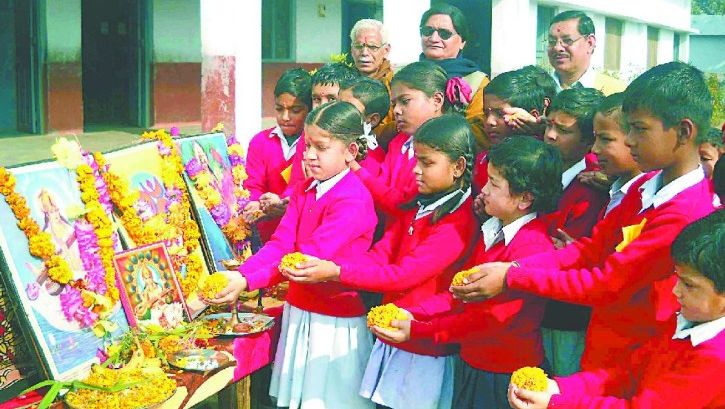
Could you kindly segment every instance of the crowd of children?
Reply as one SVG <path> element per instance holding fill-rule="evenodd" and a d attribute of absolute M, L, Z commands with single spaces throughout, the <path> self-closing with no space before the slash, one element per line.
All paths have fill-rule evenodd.
<path fill-rule="evenodd" d="M 723 132 L 710 128 L 713 101 L 700 70 L 678 61 L 653 67 L 634 80 L 624 92 L 605 96 L 596 89 L 576 87 L 558 92 L 554 79 L 541 68 L 530 66 L 495 76 L 485 89 L 481 122 L 492 147 L 479 153 L 473 131 L 453 93 L 447 92 L 451 79 L 439 65 L 424 60 L 404 66 L 394 76 L 389 87 L 340 63 L 326 64 L 311 75 L 298 67 L 282 74 L 274 90 L 277 125 L 254 136 L 249 145 L 245 186 L 252 193 L 244 218 L 258 231 L 262 247 L 236 271 L 225 272 L 230 282 L 210 303 L 230 303 L 242 292 L 290 281 L 269 391 L 279 408 L 544 408 L 725 408 L 725 233 L 723 141 Z M 367 326 L 365 294 L 374 293 L 405 311 L 387 327 Z M 539 366 L 553 376 L 546 391 L 534 392 L 510 384 L 513 371 L 526 366 Z M 378 143 L 374 132 L 391 107 L 398 133 L 385 147 Z M 302 252 L 308 260 L 279 271 L 283 255 Z M 453 276 L 464 269 L 471 274 L 454 285 Z"/>

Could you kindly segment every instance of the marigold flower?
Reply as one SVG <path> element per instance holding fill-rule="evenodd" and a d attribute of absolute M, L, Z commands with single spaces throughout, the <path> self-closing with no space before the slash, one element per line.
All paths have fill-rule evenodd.
<path fill-rule="evenodd" d="M 284 269 L 295 269 L 298 264 L 306 262 L 308 260 L 306 256 L 299 252 L 295 252 L 286 255 L 283 257 L 278 267 L 281 272 Z"/>
<path fill-rule="evenodd" d="M 541 392 L 546 390 L 548 385 L 548 378 L 546 373 L 541 368 L 535 367 L 523 367 L 512 373 L 511 382 L 518 387 L 527 390 Z"/>
<path fill-rule="evenodd" d="M 408 319 L 408 315 L 402 309 L 391 303 L 374 307 L 368 312 L 367 319 L 368 326 L 375 326 L 383 328 L 393 328 L 390 323 L 394 320 L 404 320 Z"/>
<path fill-rule="evenodd" d="M 229 282 L 228 278 L 223 274 L 218 272 L 213 274 L 206 278 L 200 287 L 199 292 L 202 297 L 206 299 L 211 299 L 215 298 L 218 293 L 225 288 Z"/>
<path fill-rule="evenodd" d="M 478 268 L 474 267 L 473 268 L 461 271 L 455 274 L 455 276 L 453 277 L 451 285 L 454 286 L 460 286 L 465 285 L 464 280 L 464 279 L 473 274 L 477 272 L 478 272 Z"/>

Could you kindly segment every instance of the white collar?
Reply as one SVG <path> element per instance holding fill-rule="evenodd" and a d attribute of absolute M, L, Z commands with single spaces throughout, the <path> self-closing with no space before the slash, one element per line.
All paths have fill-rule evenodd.
<path fill-rule="evenodd" d="M 622 177 L 618 178 L 612 185 L 609 191 L 609 195 L 610 199 L 605 210 L 604 217 L 612 210 L 618 206 L 622 202 L 623 198 L 627 193 L 633 184 L 639 179 L 645 175 L 645 173 L 640 173 L 632 178 L 628 181 L 624 183 Z"/>
<path fill-rule="evenodd" d="M 567 188 L 578 174 L 586 169 L 586 162 L 584 158 L 579 161 L 563 172 L 562 177 L 562 185 L 564 190 Z"/>
<path fill-rule="evenodd" d="M 314 180 L 306 190 L 306 192 L 316 187 L 316 199 L 319 200 L 323 195 L 329 191 L 343 178 L 349 173 L 350 169 L 348 167 L 336 175 L 324 181 Z"/>
<path fill-rule="evenodd" d="M 450 198 L 456 194 L 460 191 L 460 189 L 452 192 L 440 198 L 434 202 L 426 206 L 421 206 L 419 207 L 414 220 L 417 220 L 428 215 L 433 212 Z M 464 193 L 458 203 L 451 211 L 452 212 L 458 209 L 465 201 L 471 194 L 471 188 L 469 187 Z"/>
<path fill-rule="evenodd" d="M 689 321 L 680 314 L 677 315 L 677 328 L 672 338 L 673 339 L 684 339 L 689 337 L 691 342 L 694 347 L 715 337 L 725 329 L 725 317 L 723 317 L 704 323 L 697 324 Z"/>
<path fill-rule="evenodd" d="M 640 189 L 641 195 L 642 206 L 640 213 L 651 206 L 656 208 L 670 200 L 675 196 L 686 189 L 695 185 L 703 180 L 705 176 L 702 166 L 698 166 L 697 168 L 681 176 L 662 187 L 663 181 L 663 176 L 661 172 L 643 184 Z"/>
<path fill-rule="evenodd" d="M 578 83 L 583 87 L 588 88 L 595 88 L 596 74 L 590 63 L 590 65 L 579 79 L 569 86 L 570 89 L 573 86 Z M 558 73 L 554 70 L 552 77 L 554 78 L 557 88 L 557 93 L 564 89 L 562 88 Z"/>
<path fill-rule="evenodd" d="M 413 158 L 414 154 L 414 150 L 413 141 L 414 137 L 415 136 L 411 135 L 402 146 L 401 149 L 401 153 L 405 155 L 406 153 L 409 160 Z"/>
<path fill-rule="evenodd" d="M 494 245 L 501 240 L 500 234 L 503 234 L 504 245 L 507 246 L 522 227 L 537 217 L 537 212 L 532 212 L 519 218 L 505 226 L 502 226 L 502 221 L 496 217 L 492 217 L 482 224 L 481 229 L 483 236 L 485 246 L 485 250 L 489 250 Z"/>
<path fill-rule="evenodd" d="M 301 137 L 299 137 L 290 145 L 284 135 L 284 134 L 279 125 L 278 125 L 270 132 L 269 136 L 270 138 L 277 137 L 280 141 L 283 155 L 285 160 L 289 160 L 294 154 L 296 149 L 296 145 L 298 144 Z"/>

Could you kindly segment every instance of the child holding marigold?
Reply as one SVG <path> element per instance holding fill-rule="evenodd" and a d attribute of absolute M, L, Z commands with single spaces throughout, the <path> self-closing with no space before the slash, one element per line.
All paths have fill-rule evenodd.
<path fill-rule="evenodd" d="M 453 342 L 460 344 L 460 361 L 456 365 L 453 407 L 457 409 L 498 408 L 506 404 L 506 389 L 513 371 L 520 367 L 541 365 L 544 359 L 542 340 L 539 328 L 546 300 L 517 291 L 510 291 L 486 302 L 467 304 L 456 302 L 450 310 L 431 318 L 418 312 L 441 302 L 435 299 L 421 300 L 418 308 L 411 310 L 416 320 L 399 320 L 392 323 L 395 329 L 378 331 L 384 339 L 393 342 L 421 342 L 426 339 L 437 345 Z M 488 181 L 482 190 L 486 213 L 492 216 L 482 226 L 482 238 L 476 244 L 473 256 L 468 264 L 472 266 L 494 260 L 503 261 L 554 249 L 545 223 L 537 217 L 539 212 L 546 212 L 555 207 L 562 190 L 560 183 L 562 164 L 557 150 L 531 137 L 522 136 L 505 140 L 489 150 Z"/>
<path fill-rule="evenodd" d="M 677 237 L 670 248 L 678 280 L 673 292 L 681 308 L 674 335 L 670 332 L 657 337 L 629 356 L 619 356 L 620 363 L 606 368 L 582 372 L 549 381 L 549 389 L 545 392 L 532 392 L 511 386 L 508 394 L 511 407 L 518 409 L 569 408 L 656 408 L 660 409 L 679 408 L 725 408 L 725 378 L 721 375 L 725 364 L 725 273 L 722 256 L 725 252 L 725 210 L 720 210 L 687 226 Z"/>
<path fill-rule="evenodd" d="M 284 255 L 294 252 L 316 257 L 335 260 L 358 257 L 369 249 L 376 222 L 374 207 L 370 193 L 348 167 L 357 154 L 363 129 L 362 115 L 352 104 L 338 101 L 322 105 L 311 112 L 305 122 L 305 165 L 309 167 L 312 178 L 296 186 L 280 224 L 270 240 L 236 272 L 224 272 L 230 282 L 211 302 L 217 304 L 234 302 L 243 289 L 253 290 L 270 286 L 282 280 L 278 266 Z M 357 393 L 372 345 L 372 338 L 367 330 L 364 305 L 358 293 L 337 282 L 307 283 L 291 282 L 286 300 L 269 393 L 280 407 L 299 408 L 373 408 L 374 404 L 360 397 Z"/>
<path fill-rule="evenodd" d="M 383 293 L 383 302 L 413 311 L 420 301 L 435 295 L 446 293 L 453 274 L 461 267 L 475 236 L 475 225 L 470 194 L 471 169 L 475 146 L 473 131 L 463 115 L 447 114 L 424 122 L 417 130 L 414 145 L 416 160 L 413 173 L 417 182 L 418 194 L 412 202 L 402 206 L 404 210 L 386 230 L 382 238 L 366 255 L 351 259 L 347 258 L 333 262 L 317 259 L 304 263 L 286 273 L 291 282 L 335 281 L 357 289 Z M 360 390 L 361 395 L 389 408 L 450 408 L 453 389 L 454 346 L 450 344 L 434 344 L 424 339 L 393 345 L 379 341 L 375 343 Z M 450 299 L 444 299 L 441 305 L 430 305 L 426 311 L 415 311 L 421 316 L 450 308 Z M 377 334 L 377 326 L 373 326 L 373 332 Z M 385 310 L 395 311 L 390 305 Z M 380 322 L 380 328 L 387 324 Z"/>

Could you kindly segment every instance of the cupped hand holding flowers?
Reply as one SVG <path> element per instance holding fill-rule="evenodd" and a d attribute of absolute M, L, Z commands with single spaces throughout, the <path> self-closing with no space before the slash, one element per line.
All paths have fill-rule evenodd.
<path fill-rule="evenodd" d="M 369 326 L 370 330 L 374 335 L 382 340 L 393 343 L 401 343 L 410 340 L 411 336 L 411 322 L 414 318 L 410 312 L 402 308 L 396 307 L 395 318 L 390 320 L 389 325 L 380 324 Z M 380 308 L 385 306 L 372 308 Z"/>
<path fill-rule="evenodd" d="M 299 263 L 293 268 L 281 268 L 282 274 L 293 282 L 309 284 L 330 281 L 339 281 L 340 267 L 333 262 L 306 255 L 306 261 Z"/>
<path fill-rule="evenodd" d="M 220 271 L 216 274 L 222 274 L 226 277 L 228 281 L 226 286 L 216 294 L 214 298 L 207 299 L 203 300 L 208 304 L 213 305 L 218 305 L 229 304 L 235 302 L 241 292 L 247 289 L 247 281 L 245 277 L 237 271 Z"/>
<path fill-rule="evenodd" d="M 532 391 L 521 388 L 511 383 L 508 390 L 508 400 L 511 408 L 518 409 L 546 409 L 548 406 L 551 399 L 552 395 L 561 393 L 555 380 L 549 379 L 548 382 L 546 391 L 540 392 Z"/>

